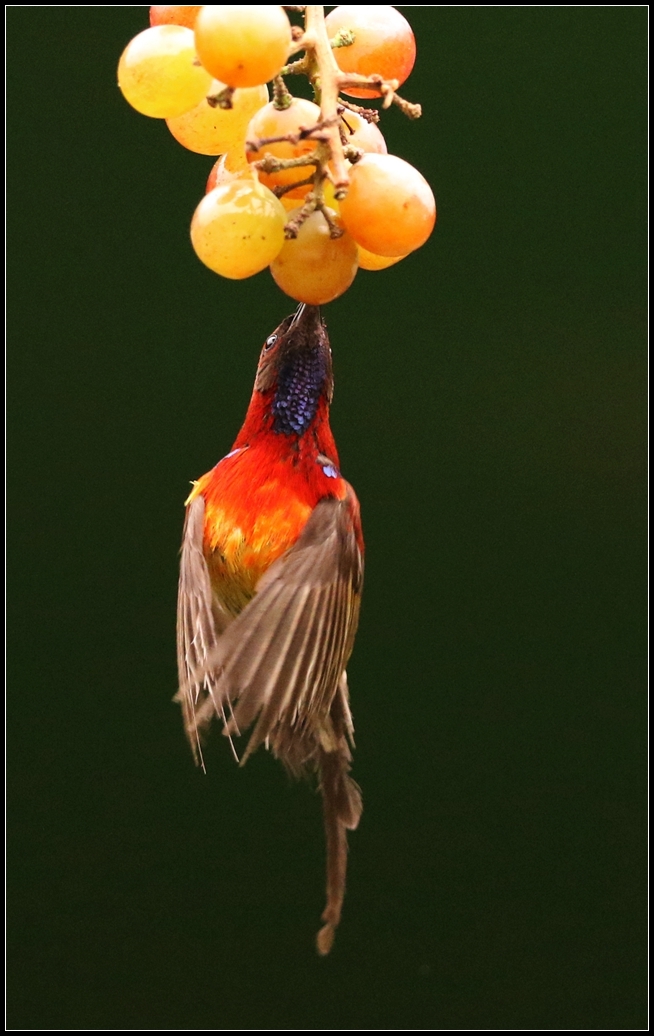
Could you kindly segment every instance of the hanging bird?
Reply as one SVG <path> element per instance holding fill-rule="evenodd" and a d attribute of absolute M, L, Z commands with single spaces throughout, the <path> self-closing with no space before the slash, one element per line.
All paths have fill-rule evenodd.
<path fill-rule="evenodd" d="M 316 307 L 302 305 L 264 341 L 246 420 L 230 452 L 196 483 L 188 499 L 181 555 L 177 634 L 179 692 L 186 732 L 197 762 L 204 768 L 201 744 L 214 716 L 230 740 L 255 724 L 240 764 L 263 742 L 294 777 L 316 775 L 322 796 L 327 849 L 327 897 L 316 947 L 323 956 L 331 949 L 344 898 L 347 857 L 347 829 L 356 829 L 362 810 L 360 789 L 349 775 L 353 730 L 345 668 L 351 653 L 358 620 L 363 571 L 363 546 L 358 503 L 354 490 L 340 475 L 338 455 L 328 419 L 334 384 L 328 334 Z"/>

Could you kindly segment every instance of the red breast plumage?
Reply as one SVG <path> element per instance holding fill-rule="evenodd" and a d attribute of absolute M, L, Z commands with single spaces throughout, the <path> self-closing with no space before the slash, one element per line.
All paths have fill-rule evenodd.
<path fill-rule="evenodd" d="M 243 426 L 229 454 L 196 483 L 188 499 L 180 567 L 177 640 L 180 700 L 187 734 L 197 762 L 202 763 L 201 742 L 214 716 L 223 722 L 223 733 L 231 738 L 254 724 L 241 764 L 263 742 L 295 777 L 317 775 L 322 796 L 327 844 L 327 901 L 316 943 L 321 955 L 329 952 L 342 910 L 347 860 L 347 830 L 356 828 L 362 811 L 360 790 L 349 775 L 353 731 L 345 669 L 356 633 L 363 574 L 363 543 L 357 498 L 351 486 L 340 476 L 339 461 L 328 418 L 334 383 L 328 335 L 316 307 L 302 306 L 269 336 L 262 349 L 253 393 Z"/>

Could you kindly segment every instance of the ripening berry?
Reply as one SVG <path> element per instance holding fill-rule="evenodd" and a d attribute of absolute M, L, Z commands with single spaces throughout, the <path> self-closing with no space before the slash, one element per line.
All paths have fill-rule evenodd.
<path fill-rule="evenodd" d="M 287 294 L 298 301 L 313 305 L 324 304 L 338 297 L 350 286 L 358 270 L 356 244 L 347 232 L 337 238 L 331 238 L 329 227 L 321 212 L 315 211 L 302 224 L 295 239 L 287 240 L 278 255 L 271 264 L 271 273 L 278 286 Z M 342 222 L 336 212 L 330 211 L 330 218 L 342 228 Z M 289 221 L 300 209 L 296 209 L 288 215 Z"/>
<path fill-rule="evenodd" d="M 418 170 L 402 159 L 394 155 L 365 154 L 350 171 L 350 184 L 347 195 L 340 203 L 340 211 L 345 227 L 359 245 L 376 255 L 401 257 L 418 248 L 428 239 L 436 221 L 436 205 L 430 186 Z"/>
<path fill-rule="evenodd" d="M 166 24 L 175 24 L 184 26 L 193 29 L 196 21 L 197 15 L 201 8 L 200 6 L 166 5 L 154 5 L 150 7 L 150 22 L 151 26 Z"/>
<path fill-rule="evenodd" d="M 393 6 L 344 5 L 335 8 L 326 18 L 326 25 L 329 37 L 333 38 L 340 29 L 351 29 L 355 36 L 354 44 L 334 49 L 333 53 L 341 70 L 366 75 L 380 74 L 384 79 L 396 79 L 400 85 L 407 79 L 414 65 L 416 53 L 415 37 L 409 24 L 400 12 Z M 379 91 L 352 86 L 347 86 L 341 92 L 356 97 L 380 97 Z"/>
<path fill-rule="evenodd" d="M 266 83 L 277 75 L 286 62 L 291 44 L 291 26 L 283 7 L 271 5 L 206 5 L 201 8 L 195 24 L 195 35 L 198 54 L 202 63 L 212 76 L 233 87 L 251 87 Z"/>
<path fill-rule="evenodd" d="M 222 184 L 206 194 L 195 211 L 191 226 L 191 240 L 196 253 L 203 263 L 218 274 L 231 279 L 244 279 L 262 270 L 272 262 L 283 246 L 286 211 L 277 198 L 253 177 Z"/>
<path fill-rule="evenodd" d="M 256 174 L 251 168 L 248 163 L 243 149 L 236 148 L 220 156 L 212 168 L 207 181 L 205 194 L 217 187 L 237 179 L 254 178 Z"/>
<path fill-rule="evenodd" d="M 236 89 L 232 98 L 232 107 L 228 109 L 211 106 L 205 97 L 191 110 L 175 118 L 167 120 L 167 125 L 171 133 L 179 143 L 193 152 L 206 155 L 216 155 L 223 154 L 238 145 L 244 148 L 246 128 L 253 114 L 268 102 L 268 90 L 266 84 L 254 87 Z M 213 97 L 225 90 L 225 84 L 213 79 L 207 92 L 207 96 Z"/>
<path fill-rule="evenodd" d="M 197 62 L 193 32 L 187 28 L 175 25 L 160 25 L 145 30 L 132 39 L 123 52 L 118 67 L 118 84 L 126 100 L 140 113 L 157 118 L 171 118 L 181 115 L 197 105 L 206 94 L 212 77 Z"/>
<path fill-rule="evenodd" d="M 252 118 L 247 128 L 246 139 L 250 141 L 299 133 L 300 130 L 312 128 L 320 119 L 320 108 L 311 101 L 300 98 L 294 98 L 290 106 L 284 109 L 276 109 L 274 102 L 270 102 L 259 110 Z M 285 140 L 263 144 L 258 151 L 248 151 L 247 157 L 250 162 L 260 161 L 267 153 L 278 159 L 294 159 L 310 154 L 316 149 L 316 141 L 306 137 L 294 143 Z M 272 189 L 276 186 L 284 186 L 305 179 L 314 173 L 315 165 L 306 165 L 282 170 L 273 173 L 259 172 L 259 179 Z M 311 188 L 310 184 L 287 192 L 290 199 L 298 199 L 304 197 Z"/>
<path fill-rule="evenodd" d="M 347 144 L 354 146 L 368 153 L 387 154 L 386 141 L 377 124 L 373 122 L 369 122 L 357 113 L 347 109 L 342 112 L 341 123 Z"/>
<path fill-rule="evenodd" d="M 359 267 L 367 271 L 377 271 L 385 269 L 401 261 L 405 256 L 395 256 L 391 257 L 385 256 L 375 255 L 359 245 L 358 248 L 358 259 Z"/>

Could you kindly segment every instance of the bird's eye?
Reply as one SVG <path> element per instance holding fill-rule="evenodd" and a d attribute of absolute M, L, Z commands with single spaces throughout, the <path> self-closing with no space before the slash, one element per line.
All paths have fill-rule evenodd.
<path fill-rule="evenodd" d="M 278 334 L 271 334 L 266 341 L 264 347 L 265 351 L 269 350 L 276 342 L 278 338 Z"/>

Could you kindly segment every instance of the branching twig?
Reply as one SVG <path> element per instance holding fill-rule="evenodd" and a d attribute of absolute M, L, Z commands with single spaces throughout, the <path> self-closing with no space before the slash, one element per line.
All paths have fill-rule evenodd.
<path fill-rule="evenodd" d="M 339 119 L 338 110 L 339 103 L 338 98 L 341 74 L 328 38 L 324 18 L 323 6 L 309 5 L 306 11 L 306 38 L 313 41 L 313 59 L 317 67 L 317 77 L 320 81 L 321 113 L 323 123 L 328 123 L 328 142 L 331 153 L 331 167 L 336 199 L 345 197 L 349 183 L 348 169 L 343 153 L 338 124 Z"/>
<path fill-rule="evenodd" d="M 377 124 L 380 119 L 379 112 L 375 109 L 365 108 L 343 97 L 339 97 L 339 103 L 342 108 L 349 110 L 357 114 L 369 122 Z"/>
<path fill-rule="evenodd" d="M 307 155 L 289 159 L 280 159 L 267 152 L 262 159 L 252 164 L 258 169 L 266 173 L 275 173 L 283 170 L 310 165 L 318 166 L 320 163 L 320 157 L 317 150 Z M 251 148 L 251 150 L 258 150 L 258 148 Z M 279 138 L 273 138 L 274 141 Z"/>
<path fill-rule="evenodd" d="M 314 174 L 303 179 L 289 184 L 273 187 L 273 193 L 279 198 L 293 190 L 300 187 L 314 184 Z"/>
<path fill-rule="evenodd" d="M 354 33 L 344 28 L 331 41 L 327 34 L 323 7 L 315 5 L 287 7 L 305 12 L 305 28 L 303 32 L 295 26 L 289 56 L 304 50 L 303 56 L 285 65 L 274 83 L 274 102 L 277 107 L 288 107 L 290 97 L 281 76 L 304 73 L 311 81 L 316 101 L 320 106 L 321 118 L 314 126 L 302 127 L 295 133 L 246 142 L 248 152 L 260 151 L 267 145 L 284 141 L 297 145 L 302 140 L 310 139 L 316 142 L 316 149 L 308 155 L 291 159 L 280 159 L 267 154 L 253 165 L 263 172 L 272 173 L 287 169 L 315 166 L 314 174 L 291 184 L 275 187 L 274 192 L 279 197 L 298 187 L 313 184 L 300 209 L 286 225 L 285 237 L 294 238 L 307 218 L 316 210 L 321 211 L 329 226 L 331 237 L 341 236 L 342 231 L 325 205 L 323 193 L 325 181 L 331 182 L 337 201 L 345 197 L 349 184 L 349 166 L 360 159 L 364 152 L 349 143 L 343 125 L 342 112 L 350 110 L 369 122 L 379 122 L 379 111 L 358 105 L 340 96 L 341 91 L 354 86 L 376 91 L 382 100 L 382 109 L 395 104 L 408 117 L 414 119 L 421 115 L 421 107 L 400 97 L 397 92 L 399 84 L 396 79 L 386 80 L 380 75 L 367 76 L 341 72 L 332 50 L 354 43 Z"/>

